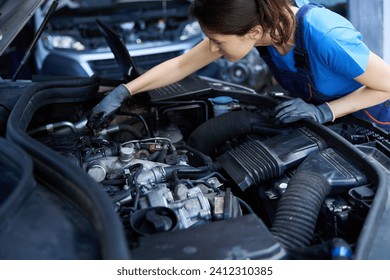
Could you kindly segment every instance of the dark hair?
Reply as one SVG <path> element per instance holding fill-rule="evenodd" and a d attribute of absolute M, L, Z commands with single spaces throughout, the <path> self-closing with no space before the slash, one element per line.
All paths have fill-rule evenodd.
<path fill-rule="evenodd" d="M 193 0 L 190 9 L 191 15 L 198 20 L 199 24 L 204 28 L 212 32 L 228 35 L 237 35 L 242 36 L 252 29 L 255 25 L 260 25 L 266 33 L 267 31 L 275 42 L 280 45 L 287 42 L 292 35 L 295 29 L 295 17 L 289 6 L 295 3 L 295 1 L 289 0 Z"/>

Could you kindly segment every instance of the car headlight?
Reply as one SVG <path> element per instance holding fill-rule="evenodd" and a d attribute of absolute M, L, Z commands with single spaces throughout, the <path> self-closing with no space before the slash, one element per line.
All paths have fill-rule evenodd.
<path fill-rule="evenodd" d="M 85 49 L 85 46 L 79 41 L 75 38 L 71 36 L 63 35 L 57 35 L 45 34 L 42 36 L 42 40 L 44 45 L 47 49 L 70 49 L 74 50 L 81 51 Z"/>
<path fill-rule="evenodd" d="M 183 40 L 187 40 L 191 38 L 200 36 L 202 33 L 202 31 L 198 22 L 195 22 L 197 21 L 186 24 L 186 25 L 183 29 L 180 35 L 180 40 L 185 41 Z"/>

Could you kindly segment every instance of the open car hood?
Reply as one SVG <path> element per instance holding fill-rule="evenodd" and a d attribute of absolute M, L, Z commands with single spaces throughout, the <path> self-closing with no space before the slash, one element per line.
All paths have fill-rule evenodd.
<path fill-rule="evenodd" d="M 0 2 L 0 55 L 2 55 L 4 51 L 29 20 L 32 16 L 37 8 L 45 1 L 43 0 L 31 0 L 27 1 L 21 0 L 4 0 Z"/>

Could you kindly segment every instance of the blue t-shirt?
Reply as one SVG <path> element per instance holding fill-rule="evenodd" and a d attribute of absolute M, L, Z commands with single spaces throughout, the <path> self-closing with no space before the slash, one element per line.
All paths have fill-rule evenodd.
<path fill-rule="evenodd" d="M 333 99 L 348 94 L 362 86 L 362 85 L 353 79 L 357 77 L 365 72 L 368 62 L 370 51 L 366 45 L 362 42 L 361 35 L 353 26 L 349 21 L 340 15 L 326 8 L 314 8 L 307 13 L 304 19 L 304 32 L 303 37 L 306 50 L 307 50 L 316 88 L 323 94 Z M 273 46 L 268 47 L 270 55 L 277 66 L 281 69 L 296 72 L 298 72 L 294 65 L 294 47 L 286 54 L 282 56 L 278 52 Z"/>

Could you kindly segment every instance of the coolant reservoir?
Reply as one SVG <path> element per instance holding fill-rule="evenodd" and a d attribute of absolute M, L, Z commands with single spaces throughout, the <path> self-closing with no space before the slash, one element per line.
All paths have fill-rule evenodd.
<path fill-rule="evenodd" d="M 218 96 L 220 97 L 210 98 L 209 97 L 209 101 L 212 103 L 213 107 L 214 117 L 216 117 L 222 114 L 232 111 L 237 104 L 238 104 L 238 100 L 232 98 L 228 96 Z"/>

